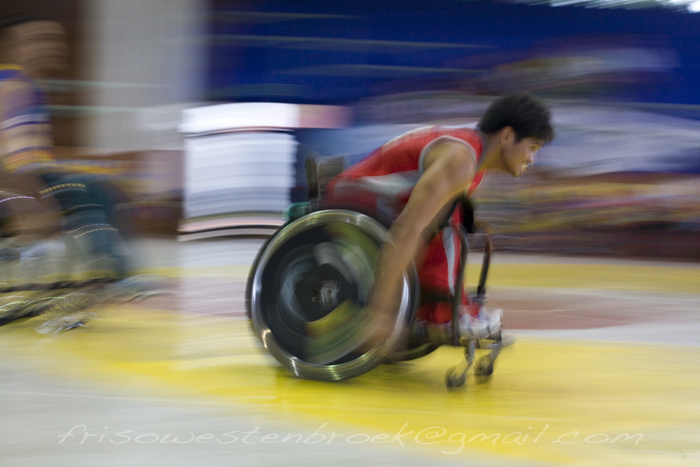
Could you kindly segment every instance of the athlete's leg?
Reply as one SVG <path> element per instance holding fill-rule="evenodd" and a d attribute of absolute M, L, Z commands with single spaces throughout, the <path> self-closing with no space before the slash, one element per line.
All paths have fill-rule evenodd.
<path fill-rule="evenodd" d="M 75 242 L 85 248 L 87 257 L 81 259 L 87 262 L 101 262 L 99 269 L 108 269 L 118 277 L 125 277 L 129 270 L 121 241 L 121 234 L 114 224 L 114 198 L 99 186 L 105 183 L 102 179 L 86 174 L 78 174 L 55 171 L 44 171 L 38 174 L 47 188 L 42 191 L 42 196 L 54 200 L 63 212 L 63 228 Z"/>

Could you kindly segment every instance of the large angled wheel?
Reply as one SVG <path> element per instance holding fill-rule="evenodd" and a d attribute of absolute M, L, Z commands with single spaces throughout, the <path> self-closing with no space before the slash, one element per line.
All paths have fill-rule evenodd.
<path fill-rule="evenodd" d="M 414 271 L 404 273 L 401 296 L 394 314 L 395 326 L 391 335 L 381 343 L 371 346 L 366 342 L 369 330 L 376 318 L 366 313 L 364 308 L 374 281 L 374 271 L 380 247 L 389 232 L 383 224 L 366 215 L 350 210 L 330 209 L 312 213 L 287 224 L 274 235 L 262 249 L 253 265 L 246 292 L 247 304 L 254 331 L 266 349 L 283 365 L 296 375 L 304 378 L 328 381 L 336 381 L 361 375 L 378 365 L 391 350 L 401 343 L 415 308 L 418 297 Z"/>
<path fill-rule="evenodd" d="M 40 300 L 42 284 L 51 279 L 52 265 L 40 261 L 37 252 L 41 250 L 41 243 L 35 243 L 35 238 L 41 238 L 52 225 L 50 221 L 50 215 L 34 197 L 4 191 L 0 191 L 0 326 L 41 311 L 45 302 Z"/>

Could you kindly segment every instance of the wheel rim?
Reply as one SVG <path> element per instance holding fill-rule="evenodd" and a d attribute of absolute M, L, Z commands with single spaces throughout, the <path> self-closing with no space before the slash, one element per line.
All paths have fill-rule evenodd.
<path fill-rule="evenodd" d="M 305 378 L 332 381 L 358 376 L 379 364 L 389 350 L 395 348 L 402 338 L 417 297 L 412 292 L 411 274 L 404 273 L 401 299 L 395 316 L 396 324 L 390 336 L 381 343 L 362 351 L 357 349 L 363 344 L 362 330 L 371 323 L 371 318 L 355 314 L 366 302 L 373 282 L 374 264 L 379 247 L 387 238 L 388 231 L 382 224 L 368 216 L 353 211 L 339 210 L 324 210 L 307 215 L 287 225 L 272 238 L 260 255 L 254 270 L 250 294 L 250 306 L 253 328 L 265 348 L 279 361 L 296 375 Z M 344 326 L 332 324 L 339 322 Z"/>

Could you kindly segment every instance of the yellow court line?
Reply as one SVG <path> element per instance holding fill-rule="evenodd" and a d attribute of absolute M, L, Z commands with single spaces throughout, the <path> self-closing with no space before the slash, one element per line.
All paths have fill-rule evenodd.
<path fill-rule="evenodd" d="M 700 294 L 700 267 L 684 267 L 641 265 L 610 265 L 536 264 L 498 263 L 491 266 L 488 277 L 488 285 L 542 288 L 563 288 L 692 293 Z M 231 266 L 165 268 L 152 268 L 143 271 L 173 277 L 223 277 L 237 279 L 247 279 L 251 267 L 243 264 Z M 476 281 L 481 267 L 471 263 L 466 271 L 470 282 Z"/>
<path fill-rule="evenodd" d="M 466 389 L 451 393 L 443 386 L 444 371 L 461 359 L 460 349 L 444 348 L 417 361 L 379 367 L 365 375 L 343 383 L 324 383 L 294 379 L 260 350 L 243 320 L 206 317 L 186 317 L 168 312 L 132 307 L 117 307 L 101 312 L 102 318 L 82 331 L 44 338 L 33 333 L 31 320 L 0 327 L 0 346 L 14 354 L 55 363 L 53 367 L 67 377 L 88 379 L 114 387 L 134 386 L 163 395 L 168 394 L 210 399 L 232 410 L 243 400 L 270 414 L 294 418 L 310 427 L 330 423 L 325 434 L 343 427 L 353 433 L 371 433 L 393 444 L 417 447 L 434 456 L 469 459 L 474 451 L 542 464 L 607 466 L 684 465 L 696 453 L 700 434 L 700 362 L 697 348 L 631 345 L 580 341 L 522 339 L 501 355 L 493 379 L 484 386 L 470 380 Z"/>

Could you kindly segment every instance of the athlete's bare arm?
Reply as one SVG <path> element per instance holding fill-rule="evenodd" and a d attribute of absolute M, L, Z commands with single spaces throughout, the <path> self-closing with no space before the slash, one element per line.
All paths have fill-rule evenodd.
<path fill-rule="evenodd" d="M 371 341 L 376 342 L 388 336 L 393 328 L 392 316 L 400 295 L 403 273 L 421 250 L 427 235 L 431 234 L 440 220 L 438 214 L 444 214 L 444 208 L 465 191 L 475 174 L 475 158 L 469 147 L 462 143 L 450 141 L 436 145 L 424 158 L 424 172 L 414 188 L 406 206 L 389 230 L 389 240 L 383 245 L 380 255 L 374 287 L 368 306 L 378 317 L 378 323 Z"/>

